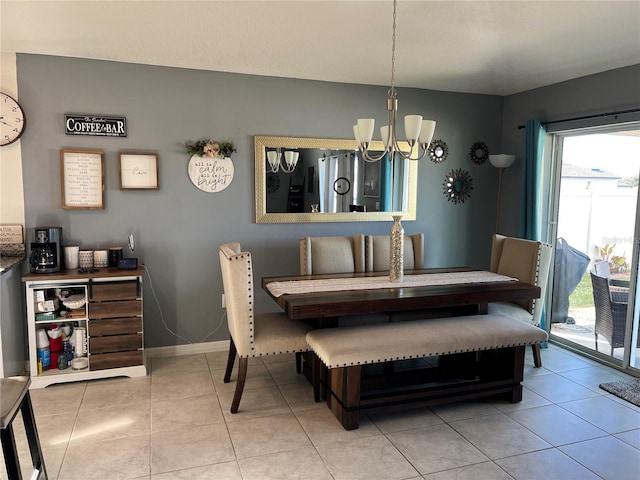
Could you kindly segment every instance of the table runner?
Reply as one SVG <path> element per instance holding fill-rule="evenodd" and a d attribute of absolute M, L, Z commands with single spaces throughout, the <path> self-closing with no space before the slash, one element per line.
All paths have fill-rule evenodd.
<path fill-rule="evenodd" d="M 270 282 L 266 286 L 273 296 L 278 297 L 285 294 L 298 294 L 314 292 L 327 292 L 349 290 L 355 290 L 433 286 L 438 286 L 460 284 L 518 281 L 514 278 L 486 271 L 468 271 L 464 272 L 453 272 L 426 274 L 404 275 L 404 282 L 390 282 L 388 275 L 373 277 L 358 277 L 306 280 L 298 280 L 274 282 Z"/>

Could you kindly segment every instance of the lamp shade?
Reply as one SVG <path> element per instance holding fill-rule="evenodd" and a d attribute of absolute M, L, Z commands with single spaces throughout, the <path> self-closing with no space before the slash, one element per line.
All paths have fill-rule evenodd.
<path fill-rule="evenodd" d="M 494 155 L 489 155 L 489 160 L 492 165 L 496 168 L 508 168 L 514 163 L 515 159 L 515 155 L 501 154 Z"/>

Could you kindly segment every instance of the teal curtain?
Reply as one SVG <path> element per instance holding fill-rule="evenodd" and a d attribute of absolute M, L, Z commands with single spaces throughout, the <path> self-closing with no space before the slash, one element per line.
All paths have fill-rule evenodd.
<path fill-rule="evenodd" d="M 521 194 L 521 206 L 519 230 L 519 237 L 536 241 L 541 241 L 541 185 L 543 153 L 546 130 L 541 121 L 536 119 L 526 121 L 525 136 L 525 149 L 523 159 Z M 548 332 L 546 317 L 546 311 L 542 311 L 540 328 Z M 541 344 L 541 348 L 548 348 L 547 342 Z"/>
<path fill-rule="evenodd" d="M 525 134 L 525 148 L 523 159 L 521 193 L 521 207 L 519 229 L 520 238 L 539 241 L 541 234 L 541 183 L 543 150 L 546 130 L 540 120 L 527 120 Z"/>
<path fill-rule="evenodd" d="M 380 194 L 379 211 L 393 211 L 393 162 L 388 160 L 388 153 L 380 161 L 380 184 L 381 182 Z"/>

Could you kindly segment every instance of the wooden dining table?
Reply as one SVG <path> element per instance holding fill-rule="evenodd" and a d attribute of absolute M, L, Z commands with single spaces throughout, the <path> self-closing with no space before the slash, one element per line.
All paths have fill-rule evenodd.
<path fill-rule="evenodd" d="M 502 275 L 464 267 L 450 268 L 436 268 L 404 271 L 404 282 L 390 282 L 387 272 L 267 277 L 262 278 L 262 287 L 292 320 L 307 321 L 316 328 L 339 327 L 339 317 L 383 313 L 419 312 L 418 318 L 486 314 L 488 303 L 528 301 L 540 297 L 540 288 Z M 359 408 L 373 408 L 419 399 L 431 404 L 481 397 L 503 391 L 509 393 L 514 385 L 520 383 L 524 364 L 524 346 L 518 354 L 501 350 L 485 352 L 481 359 L 472 352 L 439 357 L 436 367 L 422 363 L 408 365 L 406 361 L 386 363 L 382 372 L 373 365 L 365 365 L 362 371 Z M 331 401 L 336 394 L 334 387 L 344 384 L 331 381 L 330 373 L 317 362 L 310 351 L 303 354 L 303 373 L 313 383 L 313 374 L 324 387 L 322 394 L 331 410 L 341 402 Z M 499 371 L 504 373 L 505 378 L 496 379 Z M 372 283 L 375 288 L 368 288 Z"/>
<path fill-rule="evenodd" d="M 421 276 L 454 273 L 482 272 L 466 267 L 453 267 L 410 270 L 404 272 L 405 282 L 400 282 L 373 289 L 353 289 L 360 279 L 371 277 L 381 277 L 388 276 L 388 272 L 378 272 L 335 274 L 263 277 L 262 286 L 267 293 L 284 311 L 292 320 L 316 320 L 321 327 L 324 320 L 334 319 L 341 316 L 399 312 L 420 310 L 457 309 L 463 314 L 486 313 L 488 303 L 528 301 L 540 297 L 540 287 L 517 281 L 481 281 L 465 283 L 440 284 L 436 281 L 422 286 L 410 286 L 406 284 L 415 275 Z M 328 291 L 309 291 L 301 293 L 286 293 L 276 296 L 271 290 L 274 283 L 297 282 L 312 280 L 332 280 L 335 279 L 353 279 L 344 288 Z M 489 275 L 496 275 L 489 272 L 484 272 Z"/>

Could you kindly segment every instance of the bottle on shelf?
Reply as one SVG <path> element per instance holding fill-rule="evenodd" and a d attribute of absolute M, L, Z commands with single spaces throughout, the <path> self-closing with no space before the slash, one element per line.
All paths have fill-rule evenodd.
<path fill-rule="evenodd" d="M 52 324 L 49 329 L 47 333 L 49 337 L 50 353 L 50 368 L 54 369 L 58 369 L 58 359 L 61 354 L 63 350 L 62 339 L 62 331 L 57 324 Z"/>
<path fill-rule="evenodd" d="M 42 367 L 42 371 L 47 371 L 50 367 L 50 346 L 48 337 L 46 331 L 43 329 L 39 329 L 37 333 L 37 357 L 40 362 Z"/>

